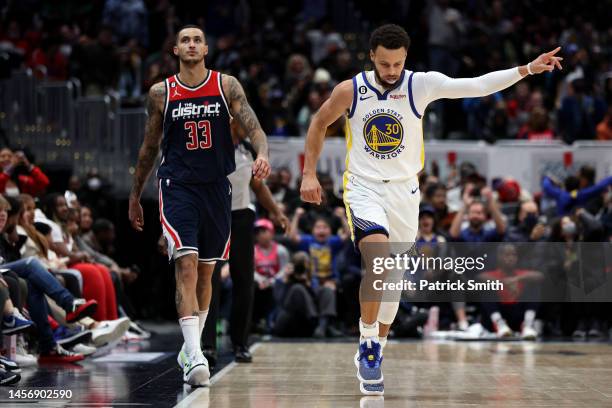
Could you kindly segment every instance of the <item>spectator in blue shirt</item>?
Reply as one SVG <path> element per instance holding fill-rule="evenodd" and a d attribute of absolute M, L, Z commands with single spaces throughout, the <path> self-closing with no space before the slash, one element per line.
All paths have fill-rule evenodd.
<path fill-rule="evenodd" d="M 495 199 L 493 198 L 491 189 L 484 187 L 480 193 L 484 201 L 476 199 L 475 191 L 472 185 L 467 184 L 463 194 L 463 206 L 458 212 L 453 220 L 449 233 L 454 240 L 461 242 L 490 242 L 501 241 L 504 235 L 506 228 L 506 223 Z M 495 222 L 495 228 L 485 228 L 485 224 L 487 220 L 487 211 Z M 462 228 L 463 219 L 466 214 L 469 224 L 467 227 Z"/>
<path fill-rule="evenodd" d="M 612 176 L 606 177 L 598 183 L 585 188 L 579 189 L 579 179 L 574 176 L 568 176 L 564 182 L 564 189 L 557 186 L 550 177 L 546 176 L 542 179 L 542 188 L 544 193 L 549 197 L 553 198 L 556 202 L 557 214 L 561 216 L 570 214 L 573 208 L 585 205 L 588 201 L 597 196 L 602 194 L 608 187 L 612 185 Z"/>

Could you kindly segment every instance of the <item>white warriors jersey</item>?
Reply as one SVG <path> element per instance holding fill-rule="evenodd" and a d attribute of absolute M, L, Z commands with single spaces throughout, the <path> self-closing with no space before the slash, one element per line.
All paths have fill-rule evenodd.
<path fill-rule="evenodd" d="M 424 167 L 424 152 L 422 118 L 415 106 L 412 90 L 414 72 L 404 70 L 395 88 L 382 91 L 376 87 L 374 71 L 361 72 L 353 78 L 353 100 L 346 123 L 347 145 L 346 168 L 349 173 L 376 181 L 402 181 L 415 176 Z"/>

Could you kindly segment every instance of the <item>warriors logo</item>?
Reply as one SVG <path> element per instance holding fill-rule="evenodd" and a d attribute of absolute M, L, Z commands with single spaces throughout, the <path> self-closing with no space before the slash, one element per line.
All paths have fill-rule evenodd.
<path fill-rule="evenodd" d="M 370 117 L 365 124 L 363 133 L 367 147 L 366 150 L 371 155 L 377 158 L 383 159 L 396 157 L 404 148 L 402 144 L 403 136 L 403 128 L 399 120 L 390 114 L 382 113 Z"/>

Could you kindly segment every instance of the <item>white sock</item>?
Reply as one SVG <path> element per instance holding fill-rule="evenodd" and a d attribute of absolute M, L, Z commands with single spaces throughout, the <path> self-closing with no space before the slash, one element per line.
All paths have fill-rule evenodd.
<path fill-rule="evenodd" d="M 197 351 L 200 350 L 200 346 L 198 333 L 199 325 L 199 316 L 188 316 L 179 319 L 179 323 L 181 328 L 184 339 L 184 349 L 188 357 L 194 356 Z"/>
<path fill-rule="evenodd" d="M 378 340 L 378 336 L 379 326 L 378 321 L 377 321 L 372 324 L 368 324 L 364 323 L 360 318 L 359 324 L 360 332 L 360 341 L 362 341 L 366 339 L 367 338 L 374 338 L 377 342 Z"/>
<path fill-rule="evenodd" d="M 200 311 L 198 312 L 199 318 L 199 328 L 200 338 L 201 338 L 206 321 L 209 310 L 207 309 L 208 310 Z"/>
<path fill-rule="evenodd" d="M 381 346 L 381 351 L 386 346 L 387 340 L 387 336 L 383 336 L 385 337 L 379 337 L 379 342 Z"/>
<path fill-rule="evenodd" d="M 532 327 L 534 324 L 534 322 L 536 314 L 534 310 L 526 310 L 524 316 L 524 325 L 527 326 Z"/>

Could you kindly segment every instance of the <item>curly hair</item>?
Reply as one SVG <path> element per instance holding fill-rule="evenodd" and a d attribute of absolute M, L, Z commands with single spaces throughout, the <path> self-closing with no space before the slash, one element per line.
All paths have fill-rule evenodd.
<path fill-rule="evenodd" d="M 375 51 L 378 46 L 393 50 L 404 47 L 407 52 L 410 45 L 410 39 L 406 31 L 400 26 L 393 24 L 386 24 L 374 30 L 370 37 L 370 50 Z"/>

